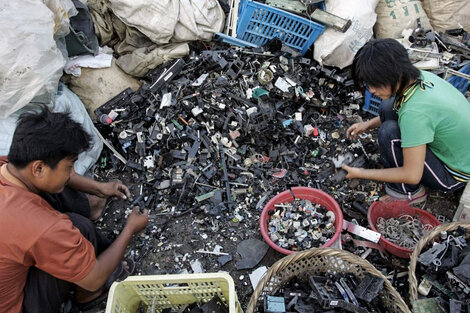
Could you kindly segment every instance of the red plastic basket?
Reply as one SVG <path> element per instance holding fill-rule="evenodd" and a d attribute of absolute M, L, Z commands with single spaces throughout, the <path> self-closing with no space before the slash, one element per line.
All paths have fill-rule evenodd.
<path fill-rule="evenodd" d="M 418 216 L 423 224 L 429 224 L 434 227 L 440 225 L 440 223 L 435 216 L 426 211 L 412 207 L 407 201 L 397 201 L 387 202 L 375 201 L 370 207 L 368 211 L 368 222 L 372 230 L 377 231 L 376 226 L 377 219 L 380 217 L 387 219 L 391 218 L 395 218 L 405 214 L 405 215 Z M 394 255 L 401 258 L 410 258 L 413 251 L 399 246 L 391 242 L 382 236 L 380 237 L 379 243 L 385 250 Z"/>
<path fill-rule="evenodd" d="M 297 199 L 303 199 L 308 200 L 314 203 L 317 203 L 325 207 L 329 211 L 333 211 L 335 214 L 335 227 L 336 231 L 332 238 L 320 247 L 329 247 L 337 240 L 338 240 L 342 231 L 343 223 L 343 214 L 337 202 L 328 194 L 320 190 L 308 187 L 293 187 L 291 189 Z M 268 224 L 270 217 L 268 212 L 274 209 L 275 204 L 287 202 L 293 202 L 294 200 L 289 190 L 287 190 L 273 197 L 266 205 L 261 213 L 260 222 L 260 227 L 261 233 L 265 241 L 275 250 L 284 254 L 289 255 L 298 251 L 288 250 L 280 247 L 271 240 L 268 233 Z"/>

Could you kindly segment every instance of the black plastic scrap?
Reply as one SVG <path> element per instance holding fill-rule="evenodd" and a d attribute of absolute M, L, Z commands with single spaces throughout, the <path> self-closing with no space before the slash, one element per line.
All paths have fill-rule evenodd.
<path fill-rule="evenodd" d="M 101 161 L 103 170 L 119 171 L 124 169 L 132 174 L 146 200 L 153 195 L 148 208 L 176 215 L 195 210 L 202 210 L 211 215 L 227 215 L 232 219 L 240 205 L 255 206 L 263 195 L 300 185 L 326 189 L 339 189 L 340 180 L 332 176 L 336 171 L 330 159 L 337 154 L 351 152 L 359 157 L 364 153 L 360 147 L 350 148 L 342 135 L 349 124 L 342 125 L 346 119 L 357 115 L 361 96 L 355 92 L 349 73 L 330 70 L 281 53 L 264 55 L 261 50 L 255 55 L 245 50 L 237 50 L 211 44 L 212 50 L 193 50 L 189 58 L 172 61 L 152 71 L 147 77 L 149 82 L 135 92 L 127 89 L 94 112 L 104 122 L 96 125 L 104 137 L 125 160 L 125 169 L 111 152 Z M 272 72 L 272 80 L 262 86 L 257 74 L 264 69 Z M 245 201 L 246 197 L 255 201 Z"/>
<path fill-rule="evenodd" d="M 265 242 L 255 239 L 251 238 L 243 241 L 238 244 L 237 248 L 237 252 L 242 258 L 237 264 L 237 270 L 250 269 L 256 266 L 263 258 L 267 252 L 269 246 Z"/>

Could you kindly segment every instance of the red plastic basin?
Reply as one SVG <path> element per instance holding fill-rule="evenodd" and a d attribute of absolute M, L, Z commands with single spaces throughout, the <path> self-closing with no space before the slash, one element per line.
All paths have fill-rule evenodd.
<path fill-rule="evenodd" d="M 337 240 L 338 240 L 342 231 L 343 223 L 343 214 L 337 202 L 328 194 L 320 190 L 308 187 L 293 187 L 291 189 L 297 199 L 304 199 L 324 206 L 329 211 L 333 211 L 335 214 L 335 227 L 336 231 L 332 238 L 320 247 L 329 247 Z M 270 246 L 277 251 L 284 254 L 289 255 L 298 251 L 289 250 L 282 248 L 277 245 L 269 238 L 268 225 L 270 217 L 268 212 L 273 210 L 275 204 L 289 202 L 293 202 L 294 200 L 289 190 L 287 190 L 278 194 L 269 201 L 263 209 L 260 219 L 260 227 L 261 233 L 264 239 L 268 244 Z"/>
<path fill-rule="evenodd" d="M 376 225 L 377 220 L 380 216 L 386 219 L 392 218 L 396 218 L 402 215 L 418 216 L 423 224 L 429 224 L 434 227 L 440 225 L 440 223 L 435 216 L 428 212 L 411 206 L 407 201 L 397 201 L 387 202 L 375 201 L 370 207 L 368 211 L 368 222 L 371 229 L 377 232 Z M 410 258 L 413 251 L 399 246 L 391 242 L 382 236 L 380 237 L 379 243 L 385 250 L 394 255 L 401 258 Z"/>

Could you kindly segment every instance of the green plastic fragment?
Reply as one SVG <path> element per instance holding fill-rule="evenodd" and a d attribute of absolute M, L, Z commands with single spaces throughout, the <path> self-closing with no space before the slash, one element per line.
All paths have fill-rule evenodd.
<path fill-rule="evenodd" d="M 458 296 L 450 290 L 448 289 L 431 276 L 424 273 L 423 278 L 429 281 L 433 287 L 437 289 L 449 297 L 457 300 L 458 298 Z"/>
<path fill-rule="evenodd" d="M 196 201 L 200 202 L 210 198 L 214 196 L 214 191 L 211 191 L 211 192 L 195 197 Z"/>
<path fill-rule="evenodd" d="M 253 90 L 253 98 L 256 100 L 260 97 L 264 95 L 269 95 L 269 92 L 266 90 L 262 88 L 257 88 Z"/>
<path fill-rule="evenodd" d="M 417 300 L 412 303 L 413 313 L 442 313 L 446 312 L 442 310 L 438 303 L 437 298 L 426 298 L 428 299 L 423 299 Z"/>
<path fill-rule="evenodd" d="M 106 156 L 101 158 L 101 163 L 100 167 L 102 168 L 106 168 L 107 164 L 107 158 Z"/>
<path fill-rule="evenodd" d="M 172 119 L 171 121 L 175 126 L 176 127 L 180 130 L 183 130 L 183 126 L 176 121 L 177 120 Z"/>

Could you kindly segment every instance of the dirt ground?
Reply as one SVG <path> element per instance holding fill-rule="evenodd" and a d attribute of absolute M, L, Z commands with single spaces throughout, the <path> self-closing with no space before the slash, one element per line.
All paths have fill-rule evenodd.
<path fill-rule="evenodd" d="M 150 212 L 150 223 L 146 230 L 134 238 L 126 256 L 132 257 L 136 263 L 136 271 L 133 275 L 173 274 L 191 272 L 191 261 L 198 260 L 201 264 L 205 272 L 225 271 L 230 273 L 235 283 L 239 301 L 245 310 L 253 291 L 248 274 L 260 266 L 270 266 L 285 255 L 270 248 L 259 264 L 252 269 L 238 270 L 236 264 L 242 258 L 236 253 L 238 244 L 244 240 L 251 238 L 263 240 L 259 228 L 259 217 L 261 212 L 248 206 L 242 221 L 236 222 L 223 216 L 215 217 L 209 216 L 204 212 L 196 210 L 180 216 L 173 216 L 156 212 Z M 127 202 L 120 200 L 113 200 L 108 203 L 104 217 L 96 224 L 108 237 L 114 238 L 124 226 L 126 218 L 126 210 L 130 207 Z M 431 191 L 423 208 L 446 221 L 451 221 L 458 204 L 462 190 L 451 194 Z M 372 253 L 367 259 L 385 273 L 392 271 L 391 264 L 399 265 L 400 270 L 406 269 L 406 262 L 392 257 L 388 262 L 384 262 L 377 253 Z M 197 250 L 213 251 L 217 244 L 222 247 L 220 251 L 228 253 L 234 258 L 223 266 L 219 264 L 217 255 L 198 253 Z M 113 177 L 107 178 L 119 178 L 135 192 L 131 177 L 122 176 L 118 173 L 113 173 Z M 405 280 L 396 289 L 406 297 L 408 287 Z M 347 245 L 345 249 L 359 254 L 365 250 Z M 358 221 L 367 227 L 367 218 L 363 216 Z M 345 214 L 345 218 L 349 219 L 348 215 L 349 209 Z"/>
<path fill-rule="evenodd" d="M 304 112 L 324 134 L 324 139 L 307 139 L 297 145 L 293 135 L 284 136 L 283 127 L 276 122 L 264 132 L 248 131 L 240 141 L 249 145 L 253 151 L 249 153 L 243 152 L 243 159 L 237 160 L 239 164 L 244 165 L 243 161 L 254 152 L 267 156 L 272 152 L 269 143 L 275 141 L 278 152 L 285 153 L 286 164 L 276 165 L 266 168 L 247 165 L 243 175 L 238 171 L 235 179 L 230 180 L 233 189 L 247 189 L 246 193 L 237 194 L 233 202 L 233 211 L 227 210 L 216 213 L 207 208 L 216 209 L 217 205 L 205 204 L 195 197 L 208 195 L 210 188 L 225 190 L 221 168 L 214 166 L 214 171 L 218 172 L 210 182 L 204 182 L 204 191 L 194 192 L 197 179 L 187 184 L 193 187 L 169 186 L 159 188 L 165 180 L 173 179 L 173 175 L 168 175 L 169 169 L 179 163 L 178 155 L 171 153 L 170 149 L 183 149 L 184 140 L 166 140 L 166 150 L 162 147 L 160 163 L 153 174 L 127 166 L 112 158 L 110 151 L 105 148 L 93 173 L 95 179 L 102 181 L 119 179 L 129 186 L 134 198 L 141 194 L 154 197 L 151 202 L 150 221 L 147 229 L 134 238 L 126 256 L 134 259 L 136 266 L 135 275 L 148 275 L 190 273 L 195 271 L 212 272 L 224 271 L 229 273 L 234 280 L 239 301 L 244 311 L 254 290 L 248 275 L 261 266 L 269 267 L 284 256 L 270 247 L 259 263 L 248 269 L 237 270 L 237 264 L 243 259 L 237 252 L 237 248 L 243 240 L 254 239 L 264 242 L 260 232 L 259 220 L 262 209 L 269 199 L 290 187 L 301 185 L 318 188 L 335 198 L 343 212 L 344 218 L 349 221 L 357 221 L 360 225 L 368 227 L 367 217 L 352 205 L 356 200 L 363 203 L 365 210 L 384 193 L 384 185 L 369 181 L 347 180 L 334 180 L 336 166 L 334 159 L 349 153 L 357 160 L 364 156 L 368 168 L 380 168 L 376 131 L 364 135 L 361 142 L 352 142 L 345 138 L 346 129 L 355 122 L 372 118 L 368 113 L 347 106 L 360 102 L 333 80 L 317 73 L 314 66 L 308 69 L 316 80 L 315 86 L 323 88 L 317 93 L 343 96 L 335 98 L 329 109 L 310 107 Z M 106 212 L 96 225 L 110 238 L 114 238 L 123 229 L 131 203 L 121 200 L 108 201 Z M 451 221 L 459 202 L 461 191 L 450 194 L 430 192 L 424 208 L 439 217 L 441 221 Z M 406 261 L 389 256 L 382 257 L 377 250 L 372 250 L 366 259 L 387 276 L 395 271 L 404 272 L 407 268 Z M 365 247 L 356 247 L 351 243 L 345 243 L 342 248 L 358 255 L 366 253 Z M 282 109 L 286 116 L 293 115 L 301 104 L 292 101 Z M 406 298 L 408 290 L 406 277 L 396 282 L 396 289 Z M 210 252 L 217 251 L 229 254 L 232 260 L 224 264 L 220 263 L 218 255 L 199 251 Z M 101 128 L 104 138 L 111 138 L 122 130 Z M 217 112 L 209 117 L 219 124 L 223 124 L 224 116 Z M 192 164 L 199 178 L 204 171 L 204 166 Z M 176 116 L 181 111 L 167 112 L 163 109 L 160 116 Z M 282 168 L 288 172 L 281 178 L 272 175 Z M 305 158 L 288 156 L 294 151 Z M 129 157 L 133 157 L 135 148 L 129 149 Z M 212 162 L 217 165 L 221 161 L 214 156 Z M 351 112 L 340 117 L 342 109 Z M 115 140 L 115 147 L 124 143 Z M 107 166 L 102 164 L 103 159 L 107 160 Z M 193 74 L 195 80 L 201 73 Z M 226 99 L 229 105 L 234 100 Z M 239 183 L 245 188 L 237 188 Z"/>

